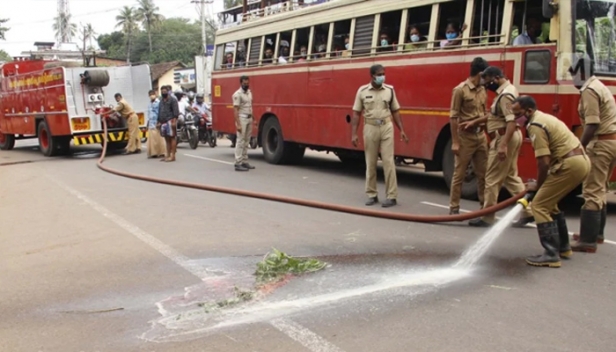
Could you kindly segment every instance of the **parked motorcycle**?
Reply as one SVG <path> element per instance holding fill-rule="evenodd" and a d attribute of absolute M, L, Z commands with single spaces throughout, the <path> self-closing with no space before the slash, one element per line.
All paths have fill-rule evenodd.
<path fill-rule="evenodd" d="M 217 143 L 217 133 L 213 131 L 212 122 L 208 119 L 206 114 L 202 114 L 204 115 L 198 116 L 198 120 L 197 124 L 198 128 L 199 141 L 204 144 L 208 144 L 212 148 L 216 147 Z"/>
<path fill-rule="evenodd" d="M 195 119 L 192 113 L 187 112 L 184 117 L 183 123 L 178 123 L 177 132 L 177 144 L 184 142 L 188 142 L 191 149 L 195 149 L 198 147 L 199 139 L 198 130 L 195 124 Z"/>

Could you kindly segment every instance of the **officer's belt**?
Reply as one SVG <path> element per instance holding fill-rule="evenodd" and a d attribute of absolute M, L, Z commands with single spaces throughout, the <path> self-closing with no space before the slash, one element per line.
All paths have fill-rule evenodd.
<path fill-rule="evenodd" d="M 599 140 L 616 140 L 616 133 L 614 133 L 610 134 L 598 135 L 597 138 Z"/>
<path fill-rule="evenodd" d="M 252 114 L 244 114 L 240 113 L 239 116 L 239 117 L 243 118 L 247 118 L 248 119 L 252 118 Z"/>
<path fill-rule="evenodd" d="M 578 147 L 575 148 L 568 153 L 562 157 L 562 159 L 566 159 L 571 157 L 580 155 L 584 155 L 584 151 L 582 148 Z"/>
<path fill-rule="evenodd" d="M 375 126 L 381 126 L 386 124 L 392 120 L 388 117 L 384 119 L 364 119 L 365 124 L 367 124 Z"/>
<path fill-rule="evenodd" d="M 486 129 L 482 126 L 476 126 L 478 127 L 474 127 L 460 130 L 466 133 L 473 134 L 477 134 L 482 132 Z"/>

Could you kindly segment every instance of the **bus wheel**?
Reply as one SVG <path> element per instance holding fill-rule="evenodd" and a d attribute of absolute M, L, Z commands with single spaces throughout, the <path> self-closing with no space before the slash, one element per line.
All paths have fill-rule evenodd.
<path fill-rule="evenodd" d="M 58 142 L 57 138 L 52 137 L 51 133 L 47 124 L 44 120 L 39 123 L 37 131 L 38 131 L 38 138 L 40 151 L 46 156 L 50 157 L 58 154 L 59 148 Z"/>
<path fill-rule="evenodd" d="M 15 142 L 15 136 L 12 134 L 6 134 L 0 133 L 0 150 L 11 150 L 14 148 Z"/>
<path fill-rule="evenodd" d="M 462 186 L 461 192 L 461 196 L 463 199 L 474 200 L 478 200 L 477 187 L 477 180 L 471 163 L 469 163 Z M 452 143 L 450 139 L 447 143 L 443 152 L 442 167 L 444 179 L 449 189 L 451 189 L 451 185 L 454 171 L 454 155 L 451 149 Z"/>
<path fill-rule="evenodd" d="M 302 147 L 295 143 L 289 142 L 285 142 L 280 124 L 276 118 L 270 117 L 265 122 L 261 132 L 262 148 L 265 159 L 268 163 L 275 164 L 282 164 L 297 163 L 302 160 L 305 152 L 305 147 Z"/>

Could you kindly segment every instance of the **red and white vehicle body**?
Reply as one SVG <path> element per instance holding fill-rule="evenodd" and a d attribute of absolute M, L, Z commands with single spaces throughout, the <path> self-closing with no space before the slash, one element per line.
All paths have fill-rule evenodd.
<path fill-rule="evenodd" d="M 279 163 L 300 160 L 305 148 L 335 152 L 343 162 L 361 161 L 364 150 L 352 146 L 350 120 L 355 95 L 359 87 L 370 82 L 369 67 L 377 62 L 386 68 L 386 83 L 394 86 L 401 106 L 401 115 L 410 143 L 404 144 L 396 131 L 395 156 L 423 163 L 426 171 L 442 171 L 449 186 L 453 171 L 453 159 L 449 121 L 452 89 L 468 77 L 472 59 L 482 56 L 491 65 L 500 67 L 522 95 L 535 97 L 540 110 L 561 118 L 580 138 L 582 130 L 578 112 L 579 91 L 573 86 L 569 70 L 574 47 L 591 48 L 585 36 L 573 35 L 581 30 L 592 33 L 586 24 L 598 22 L 600 16 L 609 16 L 614 0 L 527 0 L 339 0 L 297 9 L 283 1 L 283 12 L 271 15 L 266 14 L 270 8 L 257 8 L 245 14 L 240 25 L 220 30 L 216 36 L 215 60 L 212 77 L 214 129 L 228 134 L 235 131 L 231 96 L 239 87 L 239 78 L 244 75 L 250 76 L 255 122 L 253 130 L 268 162 Z M 516 33 L 515 24 L 519 29 L 533 10 L 544 21 L 544 30 L 551 29 L 546 44 L 512 45 Z M 616 52 L 607 54 L 595 48 L 587 54 L 596 56 L 595 74 L 616 93 Z M 453 20 L 468 24 L 459 46 L 447 50 L 440 47 L 447 23 Z M 519 158 L 519 174 L 525 179 L 536 177 L 536 164 L 530 140 L 525 139 Z M 280 54 L 282 40 L 290 44 L 292 56 L 283 63 L 266 63 L 263 50 L 270 46 L 276 59 Z M 422 50 L 409 50 L 409 26 L 419 24 L 426 39 Z M 470 168 L 463 187 L 463 197 L 472 198 L 476 193 L 476 181 Z M 379 48 L 381 36 L 389 27 L 389 40 L 401 44 Z M 294 54 L 302 45 L 308 48 L 308 57 L 304 59 Z M 346 30 L 350 47 L 346 50 L 338 37 Z M 542 6 L 555 11 L 550 3 L 559 5 L 554 16 L 542 11 Z M 326 50 L 317 54 L 319 40 Z M 489 93 L 488 108 L 496 95 Z"/>
<path fill-rule="evenodd" d="M 151 88 L 150 70 L 148 65 L 113 67 L 76 67 L 67 63 L 39 60 L 27 60 L 7 63 L 0 68 L 0 149 L 9 150 L 13 148 L 16 140 L 23 139 L 38 138 L 41 151 L 48 156 L 68 152 L 72 140 L 74 145 L 99 144 L 103 142 L 101 114 L 117 104 L 114 97 L 115 93 L 120 93 L 133 107 L 139 117 L 139 124 L 144 138 L 147 132 L 145 117 L 149 100 L 148 92 Z M 125 121 L 117 119 L 109 119 L 109 139 L 111 148 L 121 148 L 126 144 Z"/>

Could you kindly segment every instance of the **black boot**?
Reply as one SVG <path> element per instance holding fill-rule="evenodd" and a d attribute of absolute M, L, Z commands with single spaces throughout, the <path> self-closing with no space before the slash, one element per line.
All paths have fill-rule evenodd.
<path fill-rule="evenodd" d="M 540 242 L 544 249 L 544 253 L 540 255 L 527 257 L 526 261 L 529 265 L 542 267 L 559 268 L 561 265 L 559 254 L 559 233 L 556 221 L 552 221 L 550 222 L 537 224 L 537 228 L 539 236 Z"/>
<path fill-rule="evenodd" d="M 601 223 L 601 211 L 582 209 L 580 217 L 580 229 L 579 240 L 572 245 L 572 250 L 578 252 L 595 253 L 597 248 L 597 240 Z"/>
<path fill-rule="evenodd" d="M 560 247 L 559 252 L 561 258 L 568 259 L 573 255 L 569 241 L 569 234 L 565 218 L 565 214 L 561 211 L 560 213 L 552 215 L 553 218 L 556 222 L 558 227 Z"/>
<path fill-rule="evenodd" d="M 601 218 L 599 231 L 597 239 L 597 244 L 602 244 L 604 241 L 604 232 L 606 224 L 607 210 L 607 204 L 604 204 L 602 209 L 601 212 Z"/>

